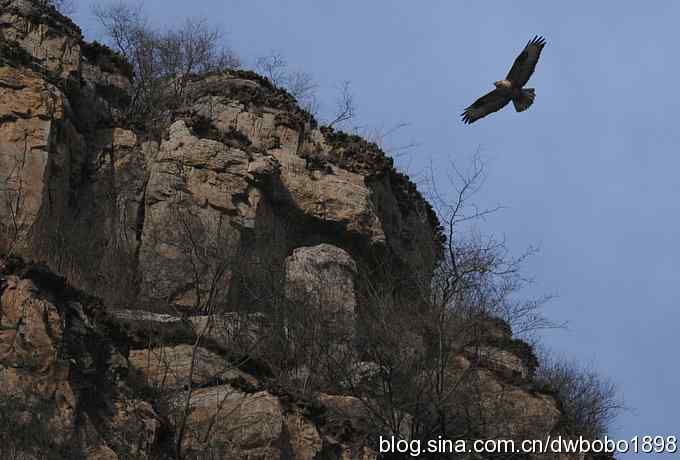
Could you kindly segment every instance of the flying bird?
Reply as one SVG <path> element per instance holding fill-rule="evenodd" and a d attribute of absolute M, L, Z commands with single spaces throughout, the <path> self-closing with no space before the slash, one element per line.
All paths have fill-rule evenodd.
<path fill-rule="evenodd" d="M 546 43 L 544 37 L 534 36 L 515 60 L 512 67 L 504 80 L 494 82 L 496 89 L 481 97 L 468 107 L 461 115 L 464 123 L 469 124 L 494 112 L 498 111 L 512 101 L 517 112 L 522 112 L 531 106 L 535 98 L 535 88 L 523 88 L 533 73 L 542 51 Z"/>

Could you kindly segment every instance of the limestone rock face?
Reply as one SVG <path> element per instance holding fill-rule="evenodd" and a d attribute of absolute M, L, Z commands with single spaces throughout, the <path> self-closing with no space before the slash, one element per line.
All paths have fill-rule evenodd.
<path fill-rule="evenodd" d="M 386 244 L 386 236 L 381 221 L 381 217 L 377 213 L 376 195 L 366 184 L 364 176 L 330 165 L 326 171 L 308 170 L 306 166 L 307 161 L 299 156 L 292 149 L 274 149 L 272 153 L 281 165 L 282 182 L 290 193 L 291 204 L 306 215 L 343 228 L 347 231 L 361 235 L 371 244 Z"/>
<path fill-rule="evenodd" d="M 560 415 L 556 400 L 551 396 L 532 391 L 524 384 L 525 380 L 518 379 L 516 374 L 508 374 L 509 366 L 517 366 L 517 372 L 527 373 L 526 365 L 520 364 L 520 359 L 511 353 L 485 348 L 484 353 L 494 352 L 493 357 L 497 359 L 502 356 L 508 363 L 499 366 L 499 362 L 480 361 L 470 362 L 479 359 L 466 353 L 453 356 L 449 363 L 445 375 L 447 387 L 459 386 L 461 398 L 456 402 L 455 407 L 464 408 L 474 421 L 475 427 L 484 438 L 505 439 L 525 439 L 549 435 L 559 421 Z M 475 394 L 474 399 L 468 399 L 467 395 Z"/>
<path fill-rule="evenodd" d="M 69 77 L 79 71 L 81 62 L 80 47 L 81 36 L 80 29 L 68 19 L 58 14 L 52 7 L 28 0 L 1 0 L 0 5 L 0 28 L 3 38 L 17 43 L 30 54 L 36 58 L 45 69 L 61 77 Z"/>
<path fill-rule="evenodd" d="M 509 351 L 497 347 L 489 346 L 479 346 L 477 347 L 470 347 L 466 350 L 468 354 L 473 355 L 481 361 L 487 367 L 497 370 L 505 375 L 509 378 L 514 378 L 527 379 L 530 375 L 530 371 L 523 360 L 515 354 Z"/>
<path fill-rule="evenodd" d="M 37 219 L 47 188 L 48 165 L 54 138 L 58 130 L 57 125 L 64 117 L 65 98 L 59 89 L 47 82 L 39 75 L 29 70 L 21 70 L 10 67 L 0 67 L 0 158 L 0 181 L 4 198 L 0 203 L 0 211 L 3 217 L 2 228 L 10 241 L 5 242 L 5 246 L 11 246 L 16 242 L 23 241 L 31 227 Z"/>
<path fill-rule="evenodd" d="M 0 385 L 4 394 L 31 392 L 37 397 L 49 400 L 54 406 L 54 415 L 50 421 L 50 428 L 58 432 L 67 433 L 74 428 L 77 403 L 75 392 L 68 379 L 69 371 L 69 364 L 63 360 L 59 360 L 57 351 L 62 340 L 61 318 L 57 308 L 53 303 L 39 297 L 38 289 L 31 280 L 11 276 L 6 278 L 3 293 L 0 299 L 3 314 L 0 325 Z"/>
<path fill-rule="evenodd" d="M 208 285 L 190 285 L 183 289 L 188 275 L 192 277 L 209 278 L 239 244 L 240 234 L 231 224 L 231 215 L 239 211 L 234 197 L 243 191 L 247 186 L 248 157 L 244 151 L 230 148 L 219 142 L 194 136 L 182 121 L 178 121 L 169 129 L 169 139 L 161 144 L 159 155 L 150 166 L 150 172 L 146 190 L 145 215 L 140 254 L 140 268 L 143 275 L 142 290 L 153 298 L 173 296 L 176 303 L 189 307 L 200 306 L 200 293 L 211 289 Z M 202 246 L 208 246 L 214 250 L 213 254 L 199 261 L 191 255 L 196 238 Z M 229 267 L 225 267 L 219 286 L 228 292 L 230 274 Z"/>
<path fill-rule="evenodd" d="M 480 402 L 477 407 L 479 411 L 480 419 L 485 421 L 482 428 L 485 435 L 490 438 L 523 439 L 536 434 L 548 435 L 555 426 L 560 416 L 555 400 L 551 397 L 540 394 L 534 394 L 498 379 L 493 374 L 486 370 L 479 370 L 476 374 L 475 385 L 479 388 Z M 521 407 L 521 411 L 516 410 Z"/>
<path fill-rule="evenodd" d="M 118 379 L 127 372 L 125 360 L 116 348 L 106 343 L 99 327 L 86 312 L 75 291 L 70 291 L 62 279 L 52 274 L 43 267 L 29 265 L 15 269 L 3 267 L 0 288 L 0 390 L 4 398 L 11 398 L 27 411 L 31 420 L 31 430 L 46 434 L 41 438 L 38 433 L 36 445 L 17 447 L 39 449 L 40 452 L 71 449 L 75 452 L 91 449 L 100 453 L 108 451 L 127 452 L 148 456 L 156 445 L 161 424 L 153 408 L 148 402 L 137 399 Z"/>
<path fill-rule="evenodd" d="M 111 261 L 101 249 L 114 241 L 121 254 L 136 252 L 136 221 L 138 214 L 134 205 L 139 203 L 145 181 L 143 149 L 136 145 L 134 159 L 127 155 L 132 149 L 129 134 L 111 127 L 114 109 L 109 102 L 109 86 L 124 92 L 129 85 L 128 79 L 115 72 L 107 72 L 83 55 L 82 48 L 93 48 L 83 43 L 79 28 L 45 2 L 29 0 L 1 0 L 0 5 L 0 162 L 0 217 L 3 248 L 49 261 L 58 271 L 69 272 L 82 286 L 102 284 L 91 278 L 94 268 Z"/>

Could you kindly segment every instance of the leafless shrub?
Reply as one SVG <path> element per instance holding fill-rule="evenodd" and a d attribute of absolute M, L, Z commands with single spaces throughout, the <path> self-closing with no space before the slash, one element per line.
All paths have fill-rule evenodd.
<path fill-rule="evenodd" d="M 611 381 L 602 377 L 591 368 L 545 353 L 541 357 L 541 365 L 536 376 L 536 385 L 546 391 L 554 394 L 560 405 L 562 416 L 558 428 L 562 434 L 575 437 L 582 436 L 586 439 L 598 439 L 606 435 L 614 419 L 625 407 L 615 384 Z"/>
<path fill-rule="evenodd" d="M 120 2 L 106 5 L 95 5 L 92 11 L 102 27 L 110 45 L 130 62 L 134 72 L 132 98 L 127 115 L 138 123 L 155 126 L 164 126 L 168 110 L 179 107 L 184 103 L 184 93 L 188 80 L 192 75 L 239 67 L 239 60 L 231 50 L 223 46 L 224 36 L 220 29 L 211 27 L 205 19 L 187 19 L 179 28 L 159 30 L 152 27 L 146 18 L 140 4 L 135 6 Z"/>
<path fill-rule="evenodd" d="M 521 264 L 537 250 L 530 248 L 518 257 L 510 256 L 505 242 L 491 237 L 483 237 L 468 225 L 472 222 L 478 221 L 502 208 L 498 207 L 480 209 L 469 201 L 483 184 L 485 174 L 484 165 L 476 154 L 468 172 L 461 171 L 456 165 L 452 164 L 451 188 L 454 192 L 451 198 L 445 197 L 433 186 L 432 201 L 445 227 L 447 238 L 442 259 L 436 270 L 431 287 L 436 304 L 444 305 L 467 316 L 483 315 L 500 318 L 508 323 L 516 335 L 528 334 L 541 329 L 561 326 L 546 319 L 541 313 L 541 307 L 550 297 L 521 301 L 512 296 L 531 281 L 521 275 Z"/>
<path fill-rule="evenodd" d="M 280 52 L 272 52 L 271 54 L 257 58 L 255 65 L 256 70 L 261 73 L 271 81 L 274 85 L 283 87 L 286 83 L 288 73 L 286 60 Z"/>
<path fill-rule="evenodd" d="M 286 60 L 280 52 L 273 52 L 268 55 L 257 58 L 255 64 L 255 69 L 269 79 L 276 86 L 286 89 L 291 95 L 297 99 L 302 108 L 316 116 L 318 113 L 318 105 L 316 91 L 318 86 L 314 81 L 310 73 L 290 69 Z"/>
<path fill-rule="evenodd" d="M 156 44 L 161 75 L 171 81 L 172 96 L 182 99 L 187 77 L 191 75 L 217 71 L 229 68 L 235 68 L 240 65 L 237 57 L 228 50 L 219 47 L 219 43 L 224 40 L 224 35 L 219 29 L 210 27 L 205 19 L 187 19 L 182 26 L 175 30 L 168 30 L 159 34 Z"/>
<path fill-rule="evenodd" d="M 41 3 L 45 5 L 49 5 L 54 7 L 61 13 L 65 15 L 70 15 L 76 12 L 76 8 L 74 0 L 38 0 L 38 3 Z"/>
<path fill-rule="evenodd" d="M 417 142 L 413 141 L 395 145 L 390 142 L 390 138 L 396 134 L 410 127 L 410 123 L 405 122 L 401 122 L 390 126 L 356 126 L 353 130 L 356 134 L 377 145 L 382 150 L 390 156 L 397 159 L 410 154 L 420 145 Z M 415 177 L 411 173 L 411 178 Z"/>
<path fill-rule="evenodd" d="M 349 81 L 344 81 L 340 88 L 339 94 L 336 100 L 336 109 L 334 117 L 327 125 L 333 127 L 339 124 L 349 121 L 355 117 L 356 108 L 353 94 L 351 91 L 351 85 Z"/>
<path fill-rule="evenodd" d="M 105 5 L 97 4 L 92 7 L 93 14 L 103 28 L 104 33 L 111 42 L 111 45 L 126 58 L 139 66 L 140 62 L 133 62 L 136 58 L 136 51 L 143 52 L 140 47 L 143 43 L 144 37 L 148 32 L 148 22 L 143 13 L 141 4 L 132 5 L 122 2 Z"/>
<path fill-rule="evenodd" d="M 255 70 L 265 76 L 275 85 L 285 89 L 298 100 L 302 108 L 319 118 L 320 104 L 316 94 L 318 87 L 309 73 L 290 69 L 287 61 L 280 52 L 272 52 L 268 55 L 258 58 L 255 63 Z M 349 81 L 344 81 L 340 86 L 336 100 L 334 110 L 329 121 L 325 124 L 330 127 L 346 123 L 354 118 L 356 114 L 356 105 Z"/>
<path fill-rule="evenodd" d="M 455 169 L 454 186 L 458 190 L 451 200 L 439 195 L 438 208 L 441 221 L 446 224 L 447 236 L 443 254 L 433 273 L 423 268 L 404 272 L 396 271 L 388 259 L 363 266 L 358 283 L 362 288 L 361 312 L 358 342 L 359 358 L 366 372 L 345 365 L 343 371 L 349 378 L 350 393 L 360 399 L 370 414 L 374 433 L 390 433 L 407 439 L 472 438 L 490 434 L 537 435 L 530 430 L 550 429 L 538 423 L 521 423 L 521 415 L 513 412 L 511 389 L 530 378 L 536 363 L 530 345 L 511 337 L 511 333 L 526 334 L 541 328 L 554 326 L 539 313 L 543 299 L 522 302 L 515 299 L 525 280 L 520 273 L 521 264 L 526 256 L 510 257 L 504 242 L 466 232 L 463 223 L 479 220 L 496 209 L 479 210 L 468 201 L 483 179 L 482 163 L 475 163 L 468 174 Z M 504 377 L 515 383 L 500 386 L 500 391 L 488 383 L 483 351 L 486 346 L 511 348 L 520 358 L 526 371 Z"/>

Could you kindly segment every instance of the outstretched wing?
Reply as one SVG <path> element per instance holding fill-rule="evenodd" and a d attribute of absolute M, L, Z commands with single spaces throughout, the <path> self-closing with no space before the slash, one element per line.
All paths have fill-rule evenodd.
<path fill-rule="evenodd" d="M 505 92 L 496 89 L 481 97 L 468 107 L 465 110 L 461 115 L 464 123 L 469 124 L 489 114 L 499 110 L 509 103 L 511 99 L 510 95 Z"/>
<path fill-rule="evenodd" d="M 536 36 L 530 41 L 529 41 L 525 48 L 515 60 L 513 65 L 506 78 L 506 79 L 511 81 L 515 87 L 521 88 L 527 83 L 534 71 L 542 50 L 546 43 L 543 37 Z"/>

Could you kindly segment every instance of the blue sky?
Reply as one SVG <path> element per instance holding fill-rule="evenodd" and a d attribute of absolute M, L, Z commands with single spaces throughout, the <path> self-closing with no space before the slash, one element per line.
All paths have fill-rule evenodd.
<path fill-rule="evenodd" d="M 488 218 L 480 228 L 503 237 L 516 254 L 535 244 L 542 250 L 525 265 L 525 273 L 536 280 L 526 295 L 557 294 L 544 311 L 551 320 L 569 322 L 569 329 L 545 332 L 544 340 L 553 350 L 595 367 L 618 384 L 631 411 L 620 416 L 612 434 L 618 437 L 676 434 L 680 431 L 678 348 L 680 261 L 678 198 L 680 194 L 680 129 L 676 129 L 680 105 L 678 52 L 680 3 L 669 1 L 649 2 L 613 1 L 566 2 L 360 1 L 297 0 L 286 2 L 255 0 L 196 0 L 192 2 L 152 0 L 144 4 L 157 25 L 178 23 L 188 16 L 202 16 L 228 30 L 228 41 L 248 65 L 274 50 L 282 52 L 292 67 L 311 73 L 318 83 L 323 108 L 330 110 L 339 82 L 350 79 L 358 108 L 357 124 L 375 128 L 411 123 L 387 142 L 395 146 L 416 141 L 419 147 L 398 158 L 398 165 L 418 178 L 433 164 L 436 171 L 446 172 L 451 159 L 463 164 L 479 149 L 489 172 L 483 189 L 474 200 L 482 206 L 504 205 L 505 209 Z M 545 35 L 548 43 L 529 86 L 537 88 L 536 103 L 526 112 L 517 115 L 511 106 L 468 127 L 459 122 L 462 109 L 492 88 L 492 82 L 505 76 L 520 48 L 535 34 Z M 90 39 L 98 37 L 86 1 L 79 0 L 76 18 Z"/>

